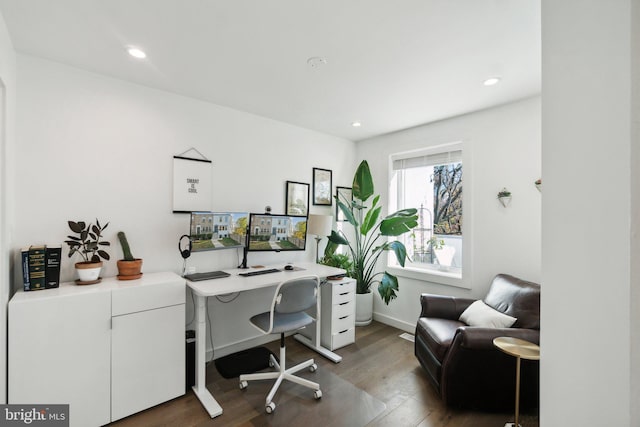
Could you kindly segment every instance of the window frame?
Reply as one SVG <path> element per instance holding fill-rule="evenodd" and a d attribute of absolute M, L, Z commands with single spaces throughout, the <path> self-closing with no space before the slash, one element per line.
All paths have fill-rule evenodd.
<path fill-rule="evenodd" d="M 390 253 L 387 259 L 387 268 L 391 274 L 412 279 L 467 289 L 471 289 L 472 256 L 471 252 L 472 232 L 473 228 L 472 223 L 472 169 L 470 161 L 471 155 L 471 144 L 467 144 L 463 141 L 452 142 L 428 146 L 423 148 L 389 154 L 388 162 L 388 206 L 389 212 L 394 212 L 399 209 L 398 204 L 398 192 L 394 185 L 395 171 L 393 167 L 394 161 L 453 151 L 461 150 L 464 174 L 464 178 L 462 199 L 464 219 L 462 239 L 462 265 L 459 271 L 443 271 L 434 266 L 424 265 L 424 267 L 418 267 L 414 264 L 403 267 L 398 264 L 393 254 Z"/>

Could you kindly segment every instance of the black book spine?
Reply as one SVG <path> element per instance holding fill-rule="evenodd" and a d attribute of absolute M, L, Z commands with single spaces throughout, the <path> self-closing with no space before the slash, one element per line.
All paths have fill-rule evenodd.
<path fill-rule="evenodd" d="M 55 288 L 59 287 L 60 270 L 61 262 L 61 252 L 62 248 L 58 246 L 52 247 L 46 247 L 46 260 L 45 279 L 46 277 L 45 286 L 46 289 Z"/>
<path fill-rule="evenodd" d="M 21 258 L 23 277 L 23 287 L 24 291 L 30 291 L 29 264 L 29 248 L 23 248 L 21 251 Z"/>
<path fill-rule="evenodd" d="M 31 246 L 29 250 L 29 266 L 30 288 L 32 290 L 36 290 L 45 289 L 45 252 L 46 246 Z"/>

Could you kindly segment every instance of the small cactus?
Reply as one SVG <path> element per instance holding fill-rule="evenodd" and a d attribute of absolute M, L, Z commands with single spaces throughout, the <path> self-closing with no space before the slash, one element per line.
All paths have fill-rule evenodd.
<path fill-rule="evenodd" d="M 125 233 L 121 231 L 117 233 L 118 238 L 122 247 L 123 252 L 124 256 L 124 260 L 128 261 L 132 261 L 135 260 L 131 252 L 130 247 L 125 234 Z"/>

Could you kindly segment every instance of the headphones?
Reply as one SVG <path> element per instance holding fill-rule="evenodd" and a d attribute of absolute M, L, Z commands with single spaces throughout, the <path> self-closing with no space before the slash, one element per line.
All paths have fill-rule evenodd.
<path fill-rule="evenodd" d="M 178 248 L 181 255 L 183 259 L 186 259 L 190 257 L 192 249 L 192 243 L 189 235 L 182 235 L 179 240 Z M 182 249 L 182 242 L 184 238 L 187 238 L 188 242 L 188 247 L 184 249 Z"/>

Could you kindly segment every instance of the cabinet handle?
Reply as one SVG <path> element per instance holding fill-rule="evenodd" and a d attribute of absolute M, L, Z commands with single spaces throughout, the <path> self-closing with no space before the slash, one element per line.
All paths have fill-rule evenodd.
<path fill-rule="evenodd" d="M 339 320 L 342 320 L 347 318 L 348 316 L 349 318 L 348 314 L 347 316 L 339 317 Z"/>
<path fill-rule="evenodd" d="M 344 305 L 349 304 L 349 301 L 341 303 L 337 304 L 339 305 Z"/>
<path fill-rule="evenodd" d="M 338 333 L 340 334 L 344 333 L 348 331 L 348 329 L 341 331 Z"/>
<path fill-rule="evenodd" d="M 351 292 L 342 292 L 344 293 L 339 293 L 339 295 L 344 296 L 342 295 L 347 295 Z"/>

